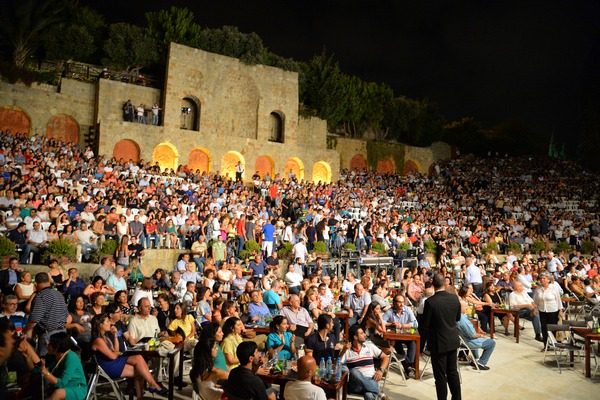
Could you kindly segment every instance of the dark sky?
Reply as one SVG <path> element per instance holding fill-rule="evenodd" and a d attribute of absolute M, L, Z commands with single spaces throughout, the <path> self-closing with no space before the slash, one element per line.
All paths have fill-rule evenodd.
<path fill-rule="evenodd" d="M 510 119 L 518 119 L 533 130 L 550 135 L 554 129 L 558 138 L 571 138 L 577 134 L 582 89 L 591 82 L 584 80 L 584 70 L 600 72 L 600 5 L 598 0 L 516 0 L 429 1 L 425 0 L 365 0 L 361 1 L 295 0 L 242 1 L 238 0 L 137 0 L 113 1 L 81 0 L 81 4 L 89 5 L 105 13 L 108 22 L 124 21 L 144 24 L 144 12 L 174 5 L 192 9 L 200 26 L 215 28 L 225 25 L 236 25 L 244 32 L 256 32 L 274 53 L 299 60 L 306 60 L 324 48 L 335 56 L 344 72 L 369 80 L 388 83 L 397 94 L 417 98 L 427 97 L 438 104 L 441 112 L 449 121 L 471 115 L 488 127 Z"/>

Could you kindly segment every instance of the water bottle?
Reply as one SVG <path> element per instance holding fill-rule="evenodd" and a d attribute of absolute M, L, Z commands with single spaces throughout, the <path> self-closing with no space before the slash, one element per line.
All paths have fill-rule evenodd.
<path fill-rule="evenodd" d="M 319 364 L 319 368 L 321 380 L 325 380 L 327 371 L 326 370 L 326 365 L 324 357 L 322 357 Z"/>
<path fill-rule="evenodd" d="M 154 340 L 155 342 L 157 346 L 159 342 L 159 333 L 158 329 L 155 329 L 154 338 Z"/>
<path fill-rule="evenodd" d="M 264 318 L 262 314 L 259 314 L 258 323 L 259 326 L 264 326 Z"/>
<path fill-rule="evenodd" d="M 326 378 L 327 380 L 331 380 L 332 376 L 332 359 L 330 355 L 327 360 L 326 367 Z"/>
<path fill-rule="evenodd" d="M 338 358 L 337 361 L 335 372 L 335 380 L 336 382 L 340 382 L 341 381 L 342 373 L 342 369 L 341 358 Z"/>
<path fill-rule="evenodd" d="M 278 361 L 279 359 L 279 354 L 277 350 L 274 350 L 273 352 L 273 356 L 272 358 L 274 366 Z"/>
<path fill-rule="evenodd" d="M 297 352 L 298 354 L 297 353 L 298 358 L 300 358 L 304 356 L 305 355 L 304 344 L 301 344 L 300 347 Z"/>

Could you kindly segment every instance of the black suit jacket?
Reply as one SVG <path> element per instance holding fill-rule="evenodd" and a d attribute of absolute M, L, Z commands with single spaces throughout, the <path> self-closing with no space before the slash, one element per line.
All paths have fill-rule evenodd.
<path fill-rule="evenodd" d="M 0 270 L 0 290 L 1 290 L 3 294 L 13 294 L 14 292 L 12 286 L 9 285 L 9 275 L 8 268 Z M 17 282 L 20 282 L 20 272 L 17 271 Z"/>
<path fill-rule="evenodd" d="M 425 301 L 423 316 L 422 321 L 422 325 L 426 332 L 427 347 L 430 352 L 441 353 L 449 352 L 458 348 L 460 343 L 458 330 L 455 323 L 460 320 L 461 314 L 461 306 L 457 296 L 449 293 L 444 290 L 440 290 Z"/>

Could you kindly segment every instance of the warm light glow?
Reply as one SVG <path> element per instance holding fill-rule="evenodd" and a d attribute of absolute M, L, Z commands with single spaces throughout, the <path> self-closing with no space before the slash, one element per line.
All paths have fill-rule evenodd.
<path fill-rule="evenodd" d="M 329 164 L 323 161 L 321 161 L 314 164 L 313 169 L 313 182 L 318 183 L 316 182 L 330 183 L 331 179 L 331 168 Z"/>
<path fill-rule="evenodd" d="M 222 176 L 226 176 L 232 179 L 235 179 L 235 168 L 239 160 L 244 167 L 245 165 L 245 160 L 243 156 L 238 152 L 234 151 L 230 151 L 224 155 L 222 162 L 221 168 L 221 172 Z"/>
<path fill-rule="evenodd" d="M 179 156 L 176 148 L 172 145 L 168 143 L 160 143 L 155 149 L 153 153 L 153 164 L 158 163 L 162 171 L 163 171 L 167 168 L 176 170 L 178 163 Z"/>
<path fill-rule="evenodd" d="M 295 177 L 299 181 L 304 179 L 304 165 L 302 161 L 296 157 L 288 159 L 285 165 L 284 170 L 284 177 L 286 180 L 288 179 L 290 170 L 292 171 Z"/>
<path fill-rule="evenodd" d="M 211 169 L 212 161 L 212 157 L 210 153 L 207 149 L 203 148 L 195 148 L 190 152 L 188 162 L 187 164 L 189 169 L 192 171 L 200 170 L 202 172 L 210 173 Z"/>
<path fill-rule="evenodd" d="M 261 155 L 263 156 L 258 157 L 255 163 L 254 171 L 258 171 L 258 172 L 263 179 L 267 172 L 273 179 L 275 172 L 275 164 L 274 160 L 270 157 L 266 155 Z"/>

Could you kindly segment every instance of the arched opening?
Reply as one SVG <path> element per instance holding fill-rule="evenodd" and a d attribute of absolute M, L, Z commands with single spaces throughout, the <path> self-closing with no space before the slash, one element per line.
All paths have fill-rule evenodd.
<path fill-rule="evenodd" d="M 0 121 L 2 121 L 0 128 L 4 130 L 5 134 L 8 131 L 13 134 L 24 134 L 29 135 L 30 131 L 31 123 L 30 119 L 26 112 L 18 107 L 5 106 L 0 108 Z"/>
<path fill-rule="evenodd" d="M 120 161 L 121 157 L 127 163 L 130 159 L 137 163 L 140 159 L 140 148 L 138 144 L 134 141 L 130 139 L 122 139 L 116 143 L 113 149 L 113 157 Z"/>
<path fill-rule="evenodd" d="M 403 173 L 404 175 L 408 175 L 412 173 L 420 173 L 421 171 L 419 166 L 416 161 L 411 160 L 407 160 L 404 164 Z"/>
<path fill-rule="evenodd" d="M 201 106 L 199 100 L 188 96 L 183 98 L 181 104 L 181 119 L 180 123 L 181 129 L 183 129 L 195 131 L 199 131 L 200 118 Z"/>
<path fill-rule="evenodd" d="M 331 179 L 331 168 L 329 164 L 323 161 L 318 161 L 320 162 L 315 163 L 313 167 L 313 175 L 312 179 L 316 184 L 317 182 L 330 183 Z"/>
<path fill-rule="evenodd" d="M 270 141 L 282 143 L 284 142 L 284 119 L 283 114 L 278 111 L 274 111 L 270 113 L 269 121 L 270 137 Z"/>
<path fill-rule="evenodd" d="M 367 168 L 367 164 L 366 160 L 364 156 L 360 154 L 355 154 L 357 155 L 353 156 L 350 162 L 350 170 L 353 171 L 365 171 Z"/>
<path fill-rule="evenodd" d="M 394 161 L 390 158 L 386 158 L 388 159 L 378 161 L 377 168 L 377 172 L 381 174 L 393 174 L 395 171 L 395 165 Z"/>
<path fill-rule="evenodd" d="M 436 174 L 435 163 L 431 163 L 428 169 L 428 176 L 431 177 L 435 176 Z"/>
<path fill-rule="evenodd" d="M 57 139 L 67 143 L 74 143 L 79 144 L 79 133 L 80 131 L 79 126 L 75 119 L 67 115 L 62 114 L 58 114 L 49 119 L 46 125 L 46 137 L 52 139 Z"/>
<path fill-rule="evenodd" d="M 230 151 L 224 155 L 222 162 L 221 169 L 221 174 L 228 179 L 230 178 L 235 181 L 235 172 L 237 163 L 240 162 L 245 169 L 245 160 L 243 156 L 238 152 L 234 151 Z"/>
<path fill-rule="evenodd" d="M 263 156 L 258 157 L 255 163 L 254 171 L 258 171 L 262 179 L 268 173 L 273 179 L 275 172 L 275 164 L 274 160 L 270 157 L 266 155 L 261 155 Z"/>
<path fill-rule="evenodd" d="M 188 162 L 188 166 L 190 170 L 196 172 L 194 171 L 198 170 L 202 173 L 203 172 L 210 173 L 212 161 L 212 157 L 210 153 L 207 149 L 201 148 L 195 148 L 190 152 Z"/>
<path fill-rule="evenodd" d="M 298 157 L 294 157 L 287 160 L 284 169 L 284 176 L 287 180 L 291 180 L 292 177 L 299 181 L 304 180 L 304 164 Z"/>
<path fill-rule="evenodd" d="M 176 148 L 172 144 L 166 143 L 161 143 L 154 149 L 153 156 L 153 164 L 157 163 L 163 172 L 166 168 L 176 170 L 178 164 L 179 156 Z"/>

